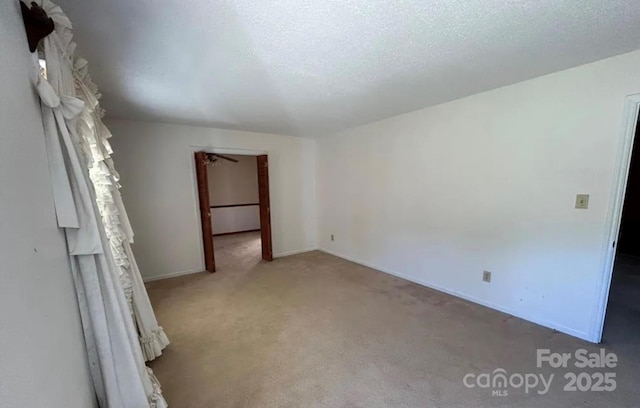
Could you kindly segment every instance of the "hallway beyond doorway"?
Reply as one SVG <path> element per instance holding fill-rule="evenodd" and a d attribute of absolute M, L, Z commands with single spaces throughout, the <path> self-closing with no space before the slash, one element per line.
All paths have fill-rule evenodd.
<path fill-rule="evenodd" d="M 217 236 L 213 237 L 217 268 L 221 271 L 250 268 L 259 263 L 261 259 L 261 235 L 260 231 L 247 232 Z"/>

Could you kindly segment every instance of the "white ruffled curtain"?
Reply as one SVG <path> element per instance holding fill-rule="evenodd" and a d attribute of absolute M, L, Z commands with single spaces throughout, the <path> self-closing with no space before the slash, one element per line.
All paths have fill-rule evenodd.
<path fill-rule="evenodd" d="M 118 177 L 110 158 L 111 150 L 107 141 L 109 134 L 100 119 L 97 89 L 88 76 L 86 60 L 74 59 L 75 45 L 72 41 L 71 23 L 60 8 L 48 0 L 39 0 L 41 5 L 55 23 L 55 30 L 43 40 L 47 80 L 38 75 L 37 88 L 41 98 L 44 128 L 58 225 L 64 228 L 77 295 L 93 383 L 101 408 L 167 408 L 156 378 L 144 362 L 159 355 L 169 341 L 157 323 L 133 256 L 130 245 L 133 235 L 119 193 Z"/>
<path fill-rule="evenodd" d="M 88 73 L 88 62 L 81 58 L 77 58 L 74 65 L 74 74 L 76 81 L 77 96 L 84 101 L 84 108 L 79 117 L 77 128 L 78 132 L 86 143 L 85 155 L 91 158 L 89 172 L 96 193 L 98 206 L 126 297 L 140 336 L 140 341 L 145 360 L 150 361 L 161 355 L 164 349 L 170 342 L 156 319 L 131 247 L 133 240 L 133 232 L 120 195 L 119 175 L 115 169 L 111 158 L 112 150 L 108 140 L 112 135 L 101 120 L 103 113 L 98 101 L 99 95 L 97 86 L 93 83 Z"/>

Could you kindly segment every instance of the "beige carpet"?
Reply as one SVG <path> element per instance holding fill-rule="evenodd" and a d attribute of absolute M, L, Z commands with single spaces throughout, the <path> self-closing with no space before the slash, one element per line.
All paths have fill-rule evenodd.
<path fill-rule="evenodd" d="M 619 339 L 606 347 L 618 353 L 621 365 L 613 371 L 617 373 L 617 390 L 613 392 L 563 392 L 565 370 L 538 369 L 535 364 L 536 348 L 546 348 L 559 352 L 585 348 L 596 351 L 598 347 L 506 315 L 434 291 L 318 251 L 282 258 L 268 264 L 259 260 L 259 236 L 249 234 L 216 240 L 219 271 L 215 274 L 202 273 L 150 283 L 149 290 L 158 318 L 172 342 L 164 354 L 151 365 L 162 384 L 166 398 L 172 408 L 255 407 L 561 407 L 640 407 L 639 342 Z M 556 373 L 550 391 L 545 395 L 508 388 L 508 396 L 492 396 L 490 389 L 467 389 L 462 382 L 466 373 L 490 373 L 502 367 L 510 373 Z"/>

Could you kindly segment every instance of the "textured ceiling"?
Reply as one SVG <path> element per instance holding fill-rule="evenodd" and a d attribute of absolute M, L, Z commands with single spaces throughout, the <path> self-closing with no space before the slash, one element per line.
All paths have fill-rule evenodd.
<path fill-rule="evenodd" d="M 380 119 L 640 48 L 640 0 L 224 0 L 57 0 L 73 21 L 79 50 L 90 61 L 94 79 L 102 89 L 104 106 L 112 117 L 187 124 L 305 136 L 318 135 Z"/>

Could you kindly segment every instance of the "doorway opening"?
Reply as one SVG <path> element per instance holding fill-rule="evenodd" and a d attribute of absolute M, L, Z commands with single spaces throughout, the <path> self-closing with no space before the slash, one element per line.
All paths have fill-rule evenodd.
<path fill-rule="evenodd" d="M 605 262 L 606 268 L 610 271 L 608 291 L 603 310 L 603 324 L 600 339 L 606 343 L 621 345 L 640 345 L 640 179 L 640 131 L 639 118 L 640 96 L 636 95 L 627 98 L 625 109 L 625 126 L 622 146 L 620 152 L 617 180 L 617 190 L 614 194 L 611 225 L 610 251 Z"/>
<path fill-rule="evenodd" d="M 195 153 L 195 160 L 198 194 L 206 271 L 214 272 L 218 269 L 231 269 L 235 267 L 245 268 L 262 260 L 269 261 L 273 260 L 272 249 L 268 168 L 268 155 L 250 155 L 224 154 L 201 151 Z"/>

